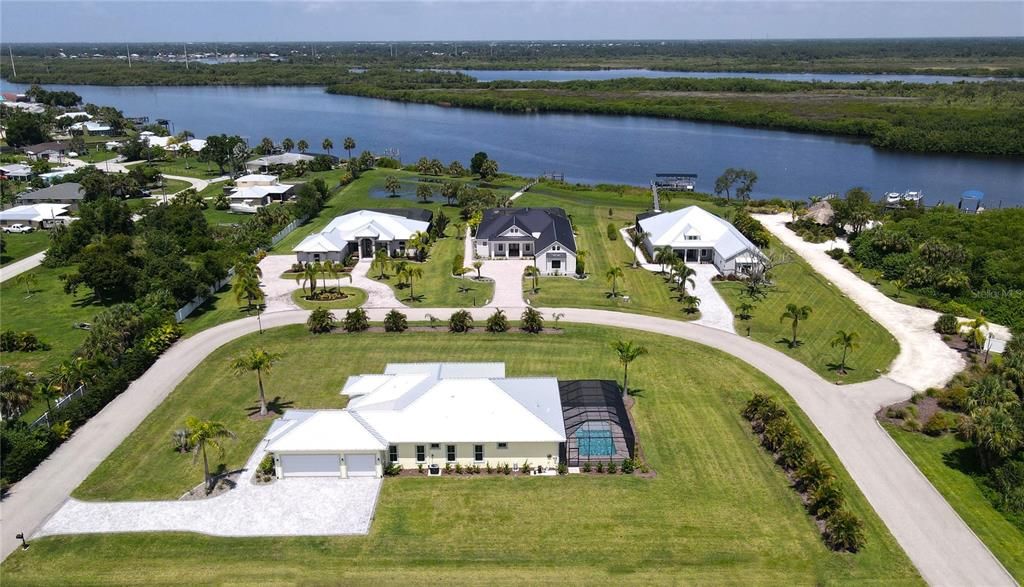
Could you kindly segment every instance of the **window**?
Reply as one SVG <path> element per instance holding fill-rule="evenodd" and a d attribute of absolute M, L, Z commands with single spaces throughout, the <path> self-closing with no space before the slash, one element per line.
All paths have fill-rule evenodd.
<path fill-rule="evenodd" d="M 440 444 L 436 443 L 432 443 L 430 446 L 431 449 L 438 449 L 440 448 Z"/>
<path fill-rule="evenodd" d="M 551 263 L 551 268 L 554 269 L 560 269 L 561 267 L 561 261 L 559 260 L 552 260 Z"/>
<path fill-rule="evenodd" d="M 474 445 L 474 462 L 484 462 L 484 449 L 483 445 L 477 444 L 479 445 Z"/>
<path fill-rule="evenodd" d="M 503 251 L 504 249 L 504 245 L 500 243 L 497 246 L 497 250 L 499 251 Z"/>
<path fill-rule="evenodd" d="M 447 462 L 456 462 L 456 445 L 446 445 L 446 452 Z"/>
<path fill-rule="evenodd" d="M 394 463 L 398 461 L 398 449 L 397 445 L 389 445 L 388 452 L 388 456 L 389 462 Z"/>
<path fill-rule="evenodd" d="M 425 445 L 416 445 L 416 461 L 421 463 L 426 461 L 425 454 Z"/>
<path fill-rule="evenodd" d="M 690 240 L 694 241 L 699 240 L 699 236 L 689 235 L 687 237 L 686 235 L 686 240 Z"/>
<path fill-rule="evenodd" d="M 506 449 L 508 448 L 508 444 L 505 442 L 501 442 L 497 443 L 497 448 L 500 449 Z"/>

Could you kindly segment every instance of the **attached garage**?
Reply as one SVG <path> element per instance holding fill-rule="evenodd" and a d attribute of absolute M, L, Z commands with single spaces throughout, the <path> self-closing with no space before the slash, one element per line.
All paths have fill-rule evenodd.
<path fill-rule="evenodd" d="M 345 461 L 348 477 L 377 477 L 377 471 L 376 456 L 372 454 L 345 454 Z"/>
<path fill-rule="evenodd" d="M 339 477 L 341 473 L 340 455 L 336 454 L 280 454 L 281 473 L 283 477 Z"/>

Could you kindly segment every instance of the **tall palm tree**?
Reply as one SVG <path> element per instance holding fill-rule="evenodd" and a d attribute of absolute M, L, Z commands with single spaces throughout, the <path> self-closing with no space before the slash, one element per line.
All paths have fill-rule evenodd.
<path fill-rule="evenodd" d="M 204 481 L 207 494 L 213 489 L 208 460 L 207 446 L 216 450 L 222 455 L 224 451 L 221 441 L 229 438 L 234 439 L 235 435 L 222 422 L 207 420 L 202 420 L 191 416 L 186 419 L 185 426 L 189 445 L 193 447 L 193 464 L 201 453 L 203 459 L 204 469 Z"/>
<path fill-rule="evenodd" d="M 297 148 L 300 153 L 304 153 L 308 150 L 309 146 L 308 142 L 304 139 L 300 139 L 297 143 Z"/>
<path fill-rule="evenodd" d="M 271 373 L 273 365 L 280 360 L 281 354 L 273 353 L 257 347 L 252 347 L 245 353 L 232 361 L 231 366 L 236 375 L 242 375 L 255 370 L 257 375 L 260 409 L 259 414 L 264 417 L 267 413 L 263 376 Z"/>
<path fill-rule="evenodd" d="M 352 151 L 356 148 L 356 144 L 355 140 L 351 137 L 346 137 L 343 141 L 343 147 L 347 152 L 349 161 L 352 157 Z"/>
<path fill-rule="evenodd" d="M 636 268 L 640 266 L 639 255 L 639 248 L 643 246 L 646 238 L 650 236 L 650 232 L 644 232 L 639 230 L 630 231 L 630 243 L 634 253 L 634 260 L 633 267 Z"/>
<path fill-rule="evenodd" d="M 18 275 L 16 279 L 16 283 L 25 285 L 26 291 L 26 298 L 31 297 L 32 292 L 38 281 L 38 277 L 36 273 L 31 271 Z"/>
<path fill-rule="evenodd" d="M 315 293 L 318 278 L 323 271 L 320 261 L 313 263 L 307 263 L 301 276 L 304 289 L 306 283 L 309 283 L 311 296 Z"/>
<path fill-rule="evenodd" d="M 623 400 L 628 396 L 628 369 L 630 364 L 635 360 L 648 352 L 646 348 L 631 341 L 619 340 L 611 344 L 612 349 L 616 352 L 618 360 L 624 369 L 623 388 Z"/>
<path fill-rule="evenodd" d="M 324 149 L 328 155 L 331 155 L 331 151 L 334 147 L 333 143 L 330 138 L 324 138 L 321 145 L 322 149 Z"/>
<path fill-rule="evenodd" d="M 258 278 L 251 274 L 245 273 L 236 273 L 232 286 L 232 292 L 234 295 L 236 303 L 240 304 L 244 299 L 246 302 L 246 307 L 247 311 L 251 311 L 253 302 L 262 302 L 264 296 Z"/>
<path fill-rule="evenodd" d="M 422 231 L 418 231 L 412 235 L 412 236 L 408 242 L 409 247 L 415 249 L 415 255 L 417 260 L 422 261 L 426 258 L 426 255 L 429 248 L 430 238 L 426 232 Z"/>
<path fill-rule="evenodd" d="M 49 385 L 57 389 L 61 396 L 66 396 L 73 392 L 83 383 L 84 376 L 83 371 L 84 360 L 80 357 L 76 357 L 62 361 L 47 372 L 46 380 Z"/>
<path fill-rule="evenodd" d="M 666 245 L 657 249 L 655 253 L 654 261 L 661 266 L 661 272 L 664 273 L 669 269 L 678 258 L 671 246 Z"/>
<path fill-rule="evenodd" d="M 408 265 L 403 272 L 409 286 L 410 292 L 409 299 L 415 301 L 415 296 L 413 287 L 414 283 L 414 279 L 422 278 L 423 272 L 421 268 L 415 265 Z"/>
<path fill-rule="evenodd" d="M 185 143 L 180 145 L 177 151 L 179 157 L 184 158 L 185 169 L 189 169 L 189 158 L 194 152 L 192 148 L 189 144 Z"/>
<path fill-rule="evenodd" d="M 685 264 L 683 260 L 678 258 L 677 262 L 673 265 L 672 270 L 674 274 L 673 280 L 675 285 L 676 291 L 683 297 L 686 292 L 686 286 L 688 285 L 692 288 L 696 288 L 696 283 L 694 278 L 697 272 L 692 268 Z"/>
<path fill-rule="evenodd" d="M 618 296 L 617 288 L 618 280 L 624 277 L 624 275 L 621 267 L 613 266 L 605 274 L 606 279 L 610 282 L 612 289 L 612 299 Z"/>
<path fill-rule="evenodd" d="M 801 321 L 808 319 L 812 311 L 811 307 L 806 305 L 802 306 L 798 306 L 792 303 L 787 305 L 785 312 L 780 317 L 780 322 L 791 320 L 792 338 L 789 344 L 789 348 L 795 348 L 798 343 L 798 328 Z"/>
<path fill-rule="evenodd" d="M 392 271 L 398 276 L 399 280 L 399 285 L 403 285 L 404 281 L 405 272 L 409 266 L 409 262 L 405 260 L 398 260 L 392 264 Z"/>
<path fill-rule="evenodd" d="M 289 137 L 285 137 L 287 138 L 283 139 L 281 144 L 282 148 L 285 152 L 290 152 L 294 148 L 295 144 L 293 140 Z"/>
<path fill-rule="evenodd" d="M 532 289 L 533 293 L 536 293 L 538 289 L 538 279 L 540 272 L 538 268 L 534 265 L 530 265 L 525 268 L 524 273 L 525 276 L 532 279 Z"/>
<path fill-rule="evenodd" d="M 384 187 L 391 195 L 391 197 L 397 197 L 397 193 L 400 188 L 401 190 L 401 184 L 399 180 L 394 176 L 389 175 L 385 179 Z"/>
<path fill-rule="evenodd" d="M 274 149 L 274 143 L 272 139 L 268 137 L 263 137 L 259 143 L 258 150 L 264 155 L 269 155 L 273 153 Z"/>
<path fill-rule="evenodd" d="M 384 279 L 387 269 L 392 262 L 387 250 L 382 248 L 377 250 L 374 255 L 371 265 L 371 269 L 376 268 L 379 272 L 378 279 Z"/>
<path fill-rule="evenodd" d="M 859 347 L 859 335 L 855 332 L 847 332 L 843 330 L 838 330 L 830 342 L 831 348 L 842 347 L 842 356 L 838 367 L 837 372 L 841 374 L 846 374 L 846 370 L 847 366 L 846 361 L 848 353 Z"/>

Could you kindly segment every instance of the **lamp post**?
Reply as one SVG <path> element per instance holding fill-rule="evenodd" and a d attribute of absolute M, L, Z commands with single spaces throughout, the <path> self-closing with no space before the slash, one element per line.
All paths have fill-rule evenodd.
<path fill-rule="evenodd" d="M 22 544 L 22 550 L 27 550 L 30 546 L 28 542 L 27 542 L 25 538 L 24 533 L 17 533 L 15 538 L 21 540 Z"/>

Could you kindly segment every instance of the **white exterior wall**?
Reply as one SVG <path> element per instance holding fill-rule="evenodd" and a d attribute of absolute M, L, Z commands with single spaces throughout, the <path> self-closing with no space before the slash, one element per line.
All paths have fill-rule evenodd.
<path fill-rule="evenodd" d="M 483 467 L 488 463 L 495 467 L 499 464 L 520 465 L 527 461 L 534 466 L 556 467 L 559 459 L 559 442 L 523 443 L 508 443 L 508 448 L 498 450 L 496 442 L 485 442 L 483 443 L 456 443 L 456 462 L 464 466 L 477 464 Z M 425 467 L 433 463 L 443 468 L 446 463 L 446 443 L 442 442 L 438 448 L 430 449 L 430 443 L 397 443 L 399 455 L 398 463 L 406 470 L 417 470 L 419 463 L 416 459 L 416 444 L 424 444 L 426 451 L 426 460 L 421 464 Z M 474 444 L 484 444 L 484 462 L 475 462 L 473 452 Z"/>

